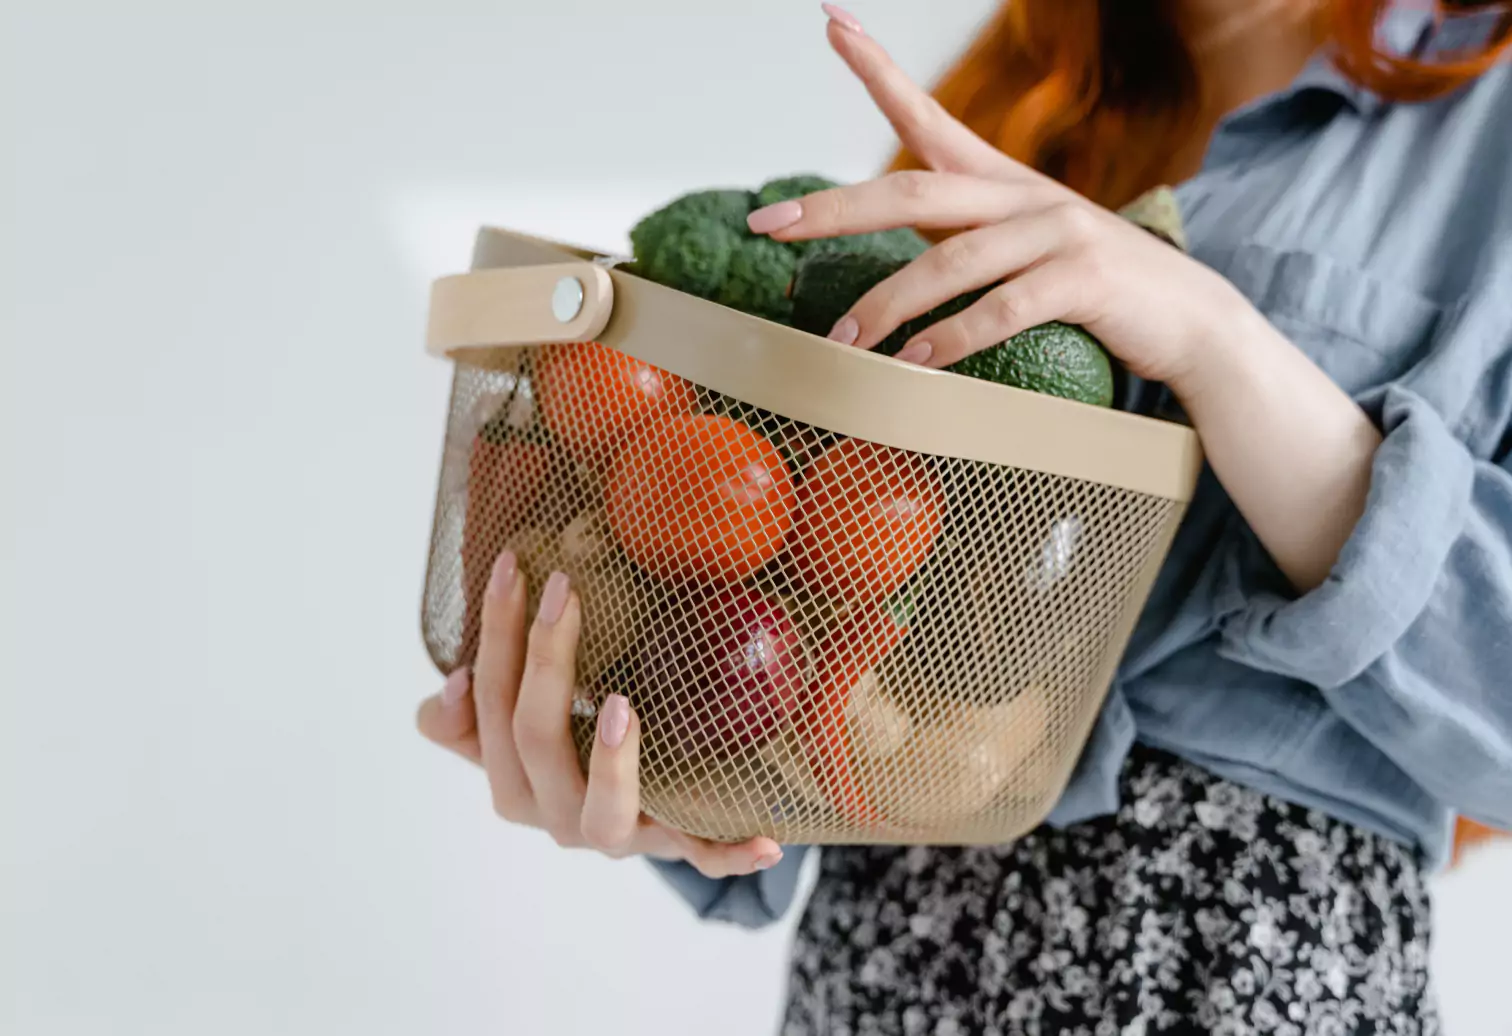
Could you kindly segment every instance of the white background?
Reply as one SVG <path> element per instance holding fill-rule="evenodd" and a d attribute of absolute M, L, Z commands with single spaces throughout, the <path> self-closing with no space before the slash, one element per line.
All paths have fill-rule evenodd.
<path fill-rule="evenodd" d="M 813 168 L 844 179 L 867 176 L 888 154 L 887 129 L 823 44 L 821 16 L 808 0 L 723 5 L 551 0 L 524 14 L 514 0 L 462 3 L 69 4 L 0 2 L 3 358 L 0 392 L 0 1031 L 26 1036 L 80 1034 L 771 1033 L 780 992 L 786 930 L 753 935 L 700 926 L 640 867 L 563 854 L 492 819 L 479 777 L 411 734 L 412 706 L 437 685 L 417 636 L 418 605 L 449 373 L 420 351 L 427 279 L 465 266 L 473 227 L 487 220 L 613 248 L 634 216 L 683 187 Z M 1487 852 L 1441 888 L 1440 974 L 1454 1036 L 1511 1034 L 1505 945 L 1512 923 L 1512 852 Z M 856 10 L 917 76 L 930 77 L 987 11 L 986 0 L 870 0 Z"/>

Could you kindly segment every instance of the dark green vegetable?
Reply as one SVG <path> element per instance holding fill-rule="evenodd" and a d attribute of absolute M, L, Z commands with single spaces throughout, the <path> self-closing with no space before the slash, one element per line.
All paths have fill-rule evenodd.
<path fill-rule="evenodd" d="M 744 312 L 782 323 L 789 322 L 793 305 L 787 294 L 797 267 L 797 257 L 789 246 L 765 237 L 750 237 L 740 241 L 730 263 L 724 282 L 714 297 L 714 301 Z"/>
<path fill-rule="evenodd" d="M 1002 344 L 965 357 L 949 369 L 960 374 L 1104 407 L 1111 406 L 1114 399 L 1114 377 L 1108 355 L 1097 340 L 1080 328 L 1059 322 L 1052 322 L 1023 331 Z"/>
<path fill-rule="evenodd" d="M 750 233 L 745 220 L 754 207 L 787 200 L 836 186 L 833 181 L 806 174 L 771 180 L 755 192 L 733 189 L 708 189 L 684 194 L 641 220 L 630 233 L 635 259 L 625 269 L 647 279 L 771 320 L 787 323 L 791 310 L 789 291 L 799 257 L 805 254 L 863 254 L 896 260 L 912 259 L 928 248 L 928 242 L 909 228 L 812 241 L 784 243 Z"/>
<path fill-rule="evenodd" d="M 646 278 L 703 298 L 714 298 L 724 283 L 735 255 L 742 243 L 740 235 L 726 224 L 695 214 L 677 212 L 657 222 L 654 234 L 643 248 L 638 245 L 636 255 L 636 271 Z"/>
<path fill-rule="evenodd" d="M 762 185 L 755 194 L 756 207 L 763 207 L 783 201 L 799 198 L 812 193 L 837 187 L 838 183 L 814 174 L 798 174 L 774 179 Z"/>
<path fill-rule="evenodd" d="M 948 370 L 971 377 L 1105 407 L 1113 405 L 1114 379 L 1111 362 L 1099 342 L 1080 328 L 1052 322 L 1023 332 L 1006 341 L 963 359 Z M 800 263 L 793 287 L 793 326 L 813 334 L 826 335 L 868 290 L 907 265 L 907 260 L 869 254 L 832 253 L 809 254 Z M 971 306 L 988 292 L 983 288 L 957 297 L 902 325 L 875 348 L 880 352 L 892 356 L 921 331 Z"/>
<path fill-rule="evenodd" d="M 739 234 L 747 233 L 746 218 L 753 207 L 753 195 L 748 191 L 736 189 L 707 189 L 682 195 L 640 220 L 629 233 L 634 252 L 638 258 L 661 249 L 669 224 L 686 217 L 695 217 L 723 224 Z"/>

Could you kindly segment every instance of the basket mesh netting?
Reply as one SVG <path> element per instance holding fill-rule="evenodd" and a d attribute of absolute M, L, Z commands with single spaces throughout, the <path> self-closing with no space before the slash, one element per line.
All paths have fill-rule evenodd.
<path fill-rule="evenodd" d="M 599 705 L 610 693 L 626 694 L 642 720 L 642 807 L 651 816 L 696 836 L 729 841 L 764 834 L 785 843 L 993 843 L 1015 838 L 1042 820 L 1066 784 L 1100 707 L 1116 660 L 1183 505 L 1177 500 L 1010 466 L 913 452 L 842 435 L 745 404 L 594 341 L 508 349 L 486 367 L 457 363 L 424 604 L 424 630 L 432 656 L 443 672 L 470 663 L 477 649 L 484 588 L 496 556 L 512 549 L 529 584 L 532 616 L 549 573 L 563 571 L 583 604 L 573 731 L 586 763 Z"/>

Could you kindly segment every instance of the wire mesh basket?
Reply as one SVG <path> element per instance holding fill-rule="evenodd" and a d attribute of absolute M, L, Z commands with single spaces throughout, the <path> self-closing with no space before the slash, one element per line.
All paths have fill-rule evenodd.
<path fill-rule="evenodd" d="M 1064 789 L 1101 706 L 1118 659 L 1194 487 L 1202 457 L 1189 428 L 910 366 L 767 322 L 634 277 L 593 253 L 501 230 L 481 232 L 471 273 L 438 281 L 433 290 L 428 348 L 456 364 L 423 606 L 423 637 L 443 673 L 470 662 L 477 648 L 482 594 L 495 557 L 511 548 L 530 584 L 532 614 L 548 574 L 565 571 L 584 606 L 573 729 L 585 763 L 599 705 L 609 693 L 626 694 L 642 719 L 642 796 L 645 813 L 694 835 L 726 841 L 766 835 L 786 844 L 861 843 L 982 844 L 1009 841 L 1041 822 Z"/>

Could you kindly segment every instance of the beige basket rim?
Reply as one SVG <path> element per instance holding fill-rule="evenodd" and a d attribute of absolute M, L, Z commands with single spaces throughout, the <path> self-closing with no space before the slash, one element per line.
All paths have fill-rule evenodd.
<path fill-rule="evenodd" d="M 623 270 L 585 265 L 604 254 L 507 230 L 484 227 L 477 236 L 472 273 L 439 279 L 433 287 L 428 342 L 430 352 L 495 367 L 500 357 L 541 342 L 591 338 L 699 384 L 787 418 L 905 450 L 1004 465 L 1098 483 L 1185 503 L 1190 499 L 1204 460 L 1196 434 L 1184 425 L 1096 407 L 910 365 L 751 316 L 639 278 Z M 550 290 L 558 275 L 544 267 L 575 263 L 585 290 L 582 309 L 561 334 L 542 333 L 540 314 L 550 314 Z M 486 271 L 521 270 L 516 279 L 488 275 Z"/>

